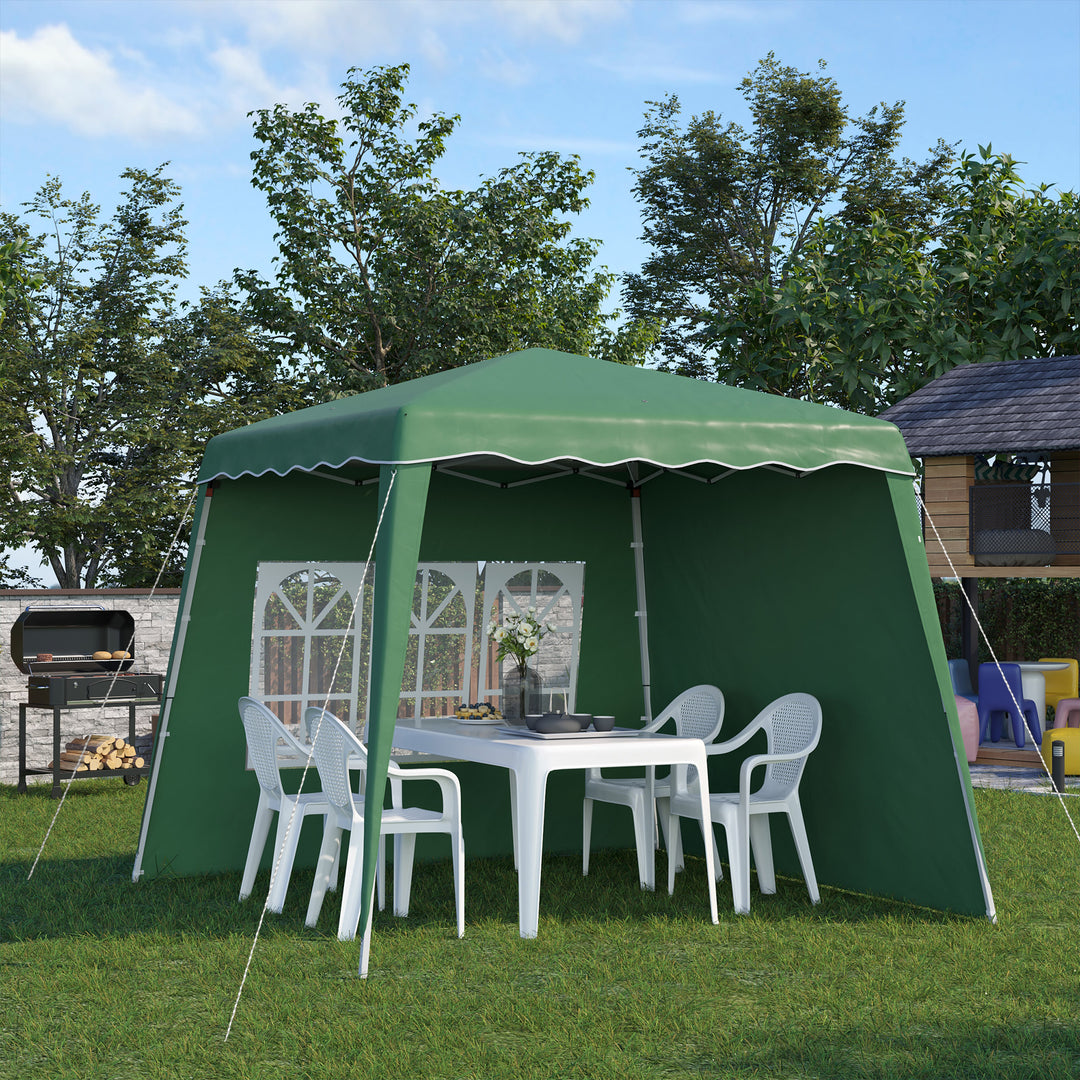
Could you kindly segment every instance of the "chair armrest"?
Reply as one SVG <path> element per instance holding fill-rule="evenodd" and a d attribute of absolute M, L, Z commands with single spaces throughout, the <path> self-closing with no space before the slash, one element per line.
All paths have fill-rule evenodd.
<path fill-rule="evenodd" d="M 706 754 L 710 756 L 729 753 L 743 745 L 754 735 L 762 730 L 762 725 L 758 723 L 751 723 L 751 725 L 732 738 L 724 741 L 706 744 Z"/>
<path fill-rule="evenodd" d="M 810 750 L 801 750 L 796 752 L 787 754 L 771 754 L 767 753 L 752 755 L 742 762 L 740 768 L 740 796 L 749 795 L 749 784 L 754 769 L 770 763 L 799 760 L 808 756 Z"/>
<path fill-rule="evenodd" d="M 663 714 L 659 717 L 654 719 L 639 729 L 640 733 L 654 733 L 660 730 L 668 723 L 674 721 L 674 717 L 671 713 Z"/>
<path fill-rule="evenodd" d="M 459 809 L 461 802 L 460 782 L 457 775 L 447 770 L 423 768 L 421 769 L 402 769 L 400 779 L 406 781 L 427 780 L 438 783 L 442 794 L 444 812 L 449 805 Z"/>

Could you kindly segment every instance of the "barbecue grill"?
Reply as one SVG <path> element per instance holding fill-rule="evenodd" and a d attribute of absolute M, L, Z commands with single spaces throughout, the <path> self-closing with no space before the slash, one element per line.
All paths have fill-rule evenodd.
<path fill-rule="evenodd" d="M 121 702 L 160 700 L 163 675 L 132 670 L 136 655 L 133 618 L 128 612 L 95 608 L 28 608 L 17 619 L 11 629 L 11 657 L 20 670 L 28 674 L 28 704 L 57 706 L 105 700 Z M 95 659 L 95 654 L 110 653 L 110 659 Z M 113 653 L 127 653 L 125 658 L 111 659 Z"/>

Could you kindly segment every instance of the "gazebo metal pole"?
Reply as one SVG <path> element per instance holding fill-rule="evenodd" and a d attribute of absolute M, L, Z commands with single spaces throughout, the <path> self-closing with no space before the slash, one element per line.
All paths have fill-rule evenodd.
<path fill-rule="evenodd" d="M 644 716 L 647 723 L 652 721 L 651 704 L 651 677 L 649 659 L 647 609 L 640 502 L 641 493 L 639 487 L 632 487 L 631 493 L 632 531 L 633 537 L 631 545 L 634 551 L 636 586 L 636 609 L 635 614 L 638 619 L 644 706 Z"/>

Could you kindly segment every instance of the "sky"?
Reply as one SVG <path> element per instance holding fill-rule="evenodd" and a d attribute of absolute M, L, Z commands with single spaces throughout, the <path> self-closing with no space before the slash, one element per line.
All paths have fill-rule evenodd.
<path fill-rule="evenodd" d="M 710 110 L 742 124 L 748 120 L 738 84 L 770 50 L 781 63 L 814 73 L 824 59 L 852 114 L 859 117 L 881 102 L 906 102 L 903 155 L 921 161 L 939 138 L 972 152 L 987 144 L 1018 159 L 1024 181 L 1080 191 L 1080 0 L 382 0 L 0 0 L 0 207 L 15 214 L 51 174 L 72 197 L 87 191 L 108 217 L 120 198 L 124 168 L 164 169 L 182 188 L 189 246 L 188 299 L 240 268 L 272 272 L 273 228 L 262 195 L 251 186 L 252 110 L 316 102 L 329 117 L 348 69 L 409 63 L 408 98 L 423 116 L 438 112 L 461 117 L 436 173 L 445 187 L 468 188 L 516 161 L 521 152 L 551 150 L 575 155 L 595 176 L 588 207 L 573 231 L 601 241 L 599 263 L 619 274 L 639 269 L 644 256 L 639 210 L 632 191 L 645 103 L 677 94 L 686 117 Z"/>
<path fill-rule="evenodd" d="M 813 72 L 822 58 L 855 116 L 882 102 L 906 101 L 904 155 L 920 160 L 939 137 L 972 151 L 988 143 L 1026 163 L 1020 170 L 1026 181 L 1080 190 L 1080 0 L 755 0 L 207 0 L 127 0 L 123 2 L 0 0 L 0 207 L 15 212 L 51 174 L 73 195 L 88 191 L 107 213 L 117 205 L 123 168 L 160 166 L 181 185 L 188 226 L 191 295 L 242 268 L 269 271 L 275 247 L 263 196 L 250 185 L 251 110 L 316 101 L 329 116 L 348 69 L 409 62 L 408 96 L 422 115 L 437 111 L 462 117 L 437 173 L 446 187 L 472 187 L 530 150 L 576 154 L 595 175 L 590 206 L 575 231 L 602 241 L 600 261 L 618 274 L 639 268 L 644 252 L 631 170 L 640 165 L 638 132 L 647 103 L 676 93 L 686 116 L 710 110 L 737 121 L 747 120 L 737 83 L 770 51 L 783 63 Z"/>

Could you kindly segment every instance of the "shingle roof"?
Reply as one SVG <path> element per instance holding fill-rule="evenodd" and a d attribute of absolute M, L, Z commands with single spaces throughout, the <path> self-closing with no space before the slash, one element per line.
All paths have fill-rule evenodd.
<path fill-rule="evenodd" d="M 901 429 L 910 455 L 915 457 L 1004 452 L 1038 452 L 1080 448 L 1080 355 L 970 364 L 954 368 L 879 415 Z"/>

